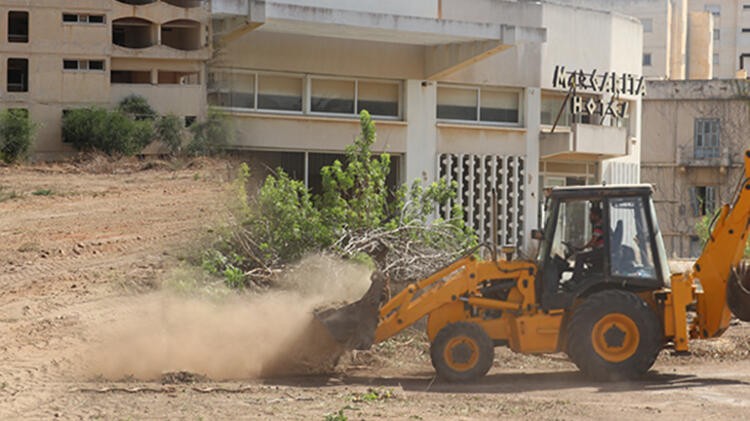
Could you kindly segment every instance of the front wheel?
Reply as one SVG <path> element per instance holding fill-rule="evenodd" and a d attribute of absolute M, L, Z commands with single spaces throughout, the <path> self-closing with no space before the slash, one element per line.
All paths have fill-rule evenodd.
<path fill-rule="evenodd" d="M 439 331 L 431 345 L 430 351 L 432 363 L 439 377 L 452 382 L 464 382 L 473 380 L 483 377 L 488 372 L 492 365 L 494 357 L 494 347 L 493 342 L 481 326 L 474 323 L 462 322 L 457 322 L 446 325 Z"/>
<path fill-rule="evenodd" d="M 663 338 L 661 326 L 657 316 L 640 297 L 630 292 L 618 290 L 609 290 L 593 294 L 585 299 L 572 315 L 566 329 L 566 352 L 569 357 L 584 374 L 595 380 L 601 381 L 631 379 L 642 376 L 651 368 L 663 345 Z"/>

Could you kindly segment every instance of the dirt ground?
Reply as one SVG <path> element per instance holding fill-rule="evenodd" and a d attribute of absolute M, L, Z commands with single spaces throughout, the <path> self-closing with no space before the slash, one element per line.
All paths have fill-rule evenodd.
<path fill-rule="evenodd" d="M 423 335 L 414 331 L 377 345 L 373 350 L 345 356 L 343 367 L 330 375 L 280 379 L 219 381 L 191 373 L 172 373 L 152 382 L 126 378 L 112 382 L 82 370 L 97 342 L 95 330 L 115 324 L 122 317 L 143 312 L 132 298 L 155 293 L 189 250 L 200 245 L 200 238 L 221 222 L 230 172 L 225 163 L 205 161 L 180 165 L 159 163 L 95 169 L 63 164 L 0 169 L 0 419 L 188 419 L 331 419 L 339 413 L 351 419 L 495 419 L 501 416 L 516 419 L 612 419 L 661 418 L 667 419 L 744 418 L 750 406 L 750 326 L 738 323 L 721 339 L 696 345 L 692 355 L 678 357 L 664 352 L 647 378 L 631 383 L 593 383 L 583 379 L 562 355 L 540 357 L 515 355 L 504 349 L 497 349 L 495 365 L 485 380 L 464 386 L 435 381 Z M 262 343 L 264 338 L 253 338 L 249 346 Z M 154 339 L 153 348 L 165 346 Z"/>

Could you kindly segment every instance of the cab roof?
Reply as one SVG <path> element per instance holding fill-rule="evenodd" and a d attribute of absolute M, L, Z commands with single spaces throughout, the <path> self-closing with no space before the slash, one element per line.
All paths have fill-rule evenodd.
<path fill-rule="evenodd" d="M 577 186 L 553 187 L 551 191 L 550 197 L 559 198 L 586 198 L 609 197 L 632 196 L 650 196 L 654 190 L 650 184 L 629 184 L 607 185 L 598 184 L 598 185 Z"/>

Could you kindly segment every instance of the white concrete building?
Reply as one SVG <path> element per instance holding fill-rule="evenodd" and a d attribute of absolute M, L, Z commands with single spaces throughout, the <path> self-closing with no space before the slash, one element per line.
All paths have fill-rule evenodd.
<path fill-rule="evenodd" d="M 339 157 L 358 132 L 357 112 L 365 108 L 375 116 L 379 136 L 375 149 L 394 155 L 394 182 L 431 181 L 443 176 L 459 182 L 459 202 L 469 223 L 476 228 L 482 239 L 490 239 L 490 189 L 497 187 L 499 211 L 498 236 L 501 243 L 520 244 L 538 224 L 540 195 L 543 186 L 638 182 L 640 150 L 642 29 L 638 20 L 612 13 L 551 4 L 489 0 L 357 0 L 212 0 L 216 55 L 209 67 L 209 102 L 231 115 L 238 134 L 233 147 L 271 166 L 280 166 L 315 189 L 320 167 Z M 565 100 L 576 71 L 576 94 Z"/>

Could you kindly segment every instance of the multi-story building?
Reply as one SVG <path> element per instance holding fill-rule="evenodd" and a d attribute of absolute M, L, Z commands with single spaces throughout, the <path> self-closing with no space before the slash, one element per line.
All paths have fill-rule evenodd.
<path fill-rule="evenodd" d="M 749 147 L 746 134 L 750 129 L 750 82 L 743 79 L 733 80 L 686 81 L 649 81 L 648 95 L 643 102 L 643 146 L 641 152 L 642 181 L 655 185 L 655 201 L 667 252 L 676 257 L 693 257 L 699 255 L 702 245 L 696 231 L 696 224 L 707 215 L 711 216 L 720 204 L 730 202 L 743 175 L 744 150 Z"/>
<path fill-rule="evenodd" d="M 498 239 L 504 243 L 518 243 L 539 223 L 540 197 L 545 186 L 637 182 L 639 178 L 641 97 L 642 27 L 636 19 L 612 13 L 555 4 L 490 0 L 379 0 L 353 2 L 341 0 L 214 0 L 212 4 L 217 45 L 209 76 L 209 102 L 231 116 L 238 136 L 231 147 L 274 168 L 280 166 L 315 190 L 321 166 L 341 156 L 358 132 L 357 112 L 366 108 L 375 118 L 379 136 L 374 150 L 393 154 L 394 182 L 433 181 L 442 176 L 458 182 L 458 202 L 465 210 L 465 217 L 484 239 L 490 239 L 491 189 L 498 189 Z"/>
<path fill-rule="evenodd" d="M 92 105 L 109 106 L 132 94 L 144 96 L 158 112 L 176 114 L 190 122 L 206 112 L 205 85 L 205 63 L 211 56 L 210 33 L 210 10 L 206 1 L 192 0 L 5 0 L 0 5 L 0 69 L 0 95 L 2 107 L 27 109 L 32 119 L 39 124 L 37 139 L 33 149 L 35 158 L 42 159 L 58 157 L 73 150 L 63 142 L 61 131 L 63 112 L 68 109 Z"/>

